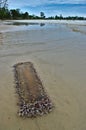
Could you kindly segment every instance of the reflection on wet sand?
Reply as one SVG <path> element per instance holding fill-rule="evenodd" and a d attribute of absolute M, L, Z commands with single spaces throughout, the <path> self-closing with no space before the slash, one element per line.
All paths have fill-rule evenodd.
<path fill-rule="evenodd" d="M 66 25 L 74 32 L 81 33 L 86 35 L 86 28 L 85 30 L 86 25 Z"/>
<path fill-rule="evenodd" d="M 11 25 L 22 26 L 23 25 L 27 26 L 34 25 L 40 25 L 41 27 L 46 25 L 44 24 L 46 23 L 34 23 L 22 22 L 9 22 L 11 23 L 6 23 L 6 25 Z"/>

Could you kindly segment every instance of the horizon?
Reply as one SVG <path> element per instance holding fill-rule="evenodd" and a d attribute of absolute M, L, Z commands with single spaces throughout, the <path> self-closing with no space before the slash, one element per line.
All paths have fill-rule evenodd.
<path fill-rule="evenodd" d="M 62 14 L 62 16 L 66 17 L 69 16 L 79 16 L 86 17 L 86 1 L 84 0 L 59 0 L 60 1 L 54 0 L 45 0 L 42 2 L 38 0 L 35 1 L 35 2 L 32 0 L 33 1 L 22 0 L 22 3 L 20 0 L 15 2 L 14 0 L 9 0 L 8 3 L 8 8 L 11 9 L 15 9 L 19 8 L 22 12 L 27 12 L 32 15 L 34 14 L 35 15 L 40 16 L 40 12 L 44 12 L 45 16 L 48 17 L 58 15 L 58 16 Z"/>

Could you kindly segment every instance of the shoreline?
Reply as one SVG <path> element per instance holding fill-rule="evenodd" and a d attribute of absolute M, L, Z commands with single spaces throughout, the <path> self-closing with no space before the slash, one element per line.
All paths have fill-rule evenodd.
<path fill-rule="evenodd" d="M 21 27 L 20 29 L 18 25 L 12 25 L 13 21 L 15 24 L 15 22 L 19 23 L 22 22 L 20 23 L 25 23 L 28 24 L 26 23 L 31 24 L 36 24 L 34 23 L 39 24 L 60 24 L 73 25 L 86 26 L 86 20 L 83 21 L 81 20 L 82 21 L 78 20 L 73 21 L 75 20 L 5 20 L 1 21 L 0 19 L 0 32 L 4 33 L 2 32 L 16 31 L 19 29 L 21 30 Z"/>
<path fill-rule="evenodd" d="M 86 29 L 85 31 L 86 21 L 82 22 L 84 21 L 76 21 L 70 20 L 72 21 L 66 20 L 57 20 L 59 21 L 55 20 L 13 20 L 9 21 L 11 20 L 5 20 L 7 21 L 3 21 L 0 25 L 0 32 L 2 37 L 0 37 L 0 41 L 2 45 L 3 43 L 3 41 L 4 33 L 17 32 L 27 31 L 29 32 L 33 30 L 33 31 L 40 30 L 44 30 L 50 28 L 50 26 L 54 25 L 54 29 L 55 29 L 55 25 L 56 27 L 63 26 L 64 26 L 70 29 L 72 32 L 79 33 L 86 35 Z M 44 27 L 44 28 L 42 27 L 43 25 Z"/>
<path fill-rule="evenodd" d="M 24 21 L 31 23 L 58 23 L 67 24 L 65 23 L 74 24 L 83 24 L 81 25 L 85 24 L 86 26 L 86 20 L 11 20 L 15 22 L 17 21 L 18 22 L 23 21 L 21 22 L 26 22 Z"/>

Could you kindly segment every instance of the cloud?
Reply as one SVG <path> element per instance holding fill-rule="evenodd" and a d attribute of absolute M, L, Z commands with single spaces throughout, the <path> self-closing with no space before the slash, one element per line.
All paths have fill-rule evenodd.
<path fill-rule="evenodd" d="M 41 6 L 43 5 L 34 7 L 26 6 L 23 8 L 26 12 L 27 11 L 27 9 L 30 14 L 34 14 L 39 15 L 42 10 L 44 12 L 46 16 L 50 16 L 53 15 L 51 16 L 63 14 L 61 15 L 65 16 L 69 16 L 67 15 L 76 16 L 74 15 L 81 16 L 86 16 L 86 4 L 76 4 L 78 5 L 74 4 L 48 4 L 44 6 Z"/>
<path fill-rule="evenodd" d="M 42 0 L 44 1 L 40 0 L 21 0 L 23 1 L 19 0 L 15 2 L 15 0 L 9 0 L 8 3 L 10 7 L 19 7 L 20 8 L 24 6 L 29 6 L 33 7 L 42 5 L 51 4 L 86 4 L 86 0 Z"/>
<path fill-rule="evenodd" d="M 48 3 L 59 4 L 82 4 L 86 3 L 86 0 L 47 0 Z"/>

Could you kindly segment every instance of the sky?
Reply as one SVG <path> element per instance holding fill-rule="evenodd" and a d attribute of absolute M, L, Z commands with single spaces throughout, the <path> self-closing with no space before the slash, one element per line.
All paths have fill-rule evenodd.
<path fill-rule="evenodd" d="M 29 14 L 33 15 L 31 14 L 38 15 L 39 17 L 40 13 L 40 12 L 44 12 L 45 14 L 45 16 L 53 16 L 58 15 L 58 17 L 61 13 L 64 16 L 85 16 L 86 18 L 86 0 L 16 0 L 18 1 L 12 0 L 8 0 L 8 7 L 11 9 L 17 8 L 21 9 L 21 11 L 25 12 L 25 11 L 29 12 Z"/>

